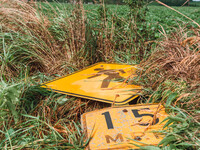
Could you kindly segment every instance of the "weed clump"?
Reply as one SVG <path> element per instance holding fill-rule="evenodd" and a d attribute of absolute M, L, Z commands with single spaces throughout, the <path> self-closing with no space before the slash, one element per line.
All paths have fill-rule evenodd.
<path fill-rule="evenodd" d="M 1 60 L 2 73 L 7 77 L 12 76 L 16 76 L 16 72 L 24 68 L 29 68 L 31 74 L 36 71 L 47 72 L 45 73 L 54 74 L 58 73 L 60 74 L 65 73 L 70 63 L 71 66 L 75 62 L 78 68 L 84 65 L 83 62 L 80 66 L 81 61 L 78 56 L 83 55 L 81 51 L 84 47 L 85 41 L 85 26 L 84 14 L 83 9 L 75 8 L 73 12 L 74 17 L 68 18 L 68 16 L 59 16 L 56 10 L 52 8 L 54 20 L 53 21 L 49 21 L 53 19 L 45 15 L 42 11 L 45 8 L 36 3 L 29 4 L 19 0 L 9 1 L 10 0 L 5 0 L 0 2 L 0 11 L 1 29 L 2 35 L 0 39 L 2 41 L 1 45 L 4 49 L 0 53 L 2 59 Z M 81 4 L 76 6 L 82 6 Z"/>
<path fill-rule="evenodd" d="M 195 140 L 199 138 L 199 133 L 197 129 L 200 123 L 199 112 L 200 101 L 199 97 L 200 89 L 200 43 L 199 36 L 200 32 L 199 29 L 194 29 L 188 30 L 181 28 L 170 35 L 166 35 L 164 31 L 163 32 L 164 37 L 155 51 L 149 58 L 148 60 L 141 63 L 141 67 L 143 67 L 140 78 L 143 85 L 147 87 L 146 94 L 150 95 L 147 101 L 151 103 L 158 102 L 162 103 L 166 107 L 166 111 L 172 115 L 165 120 L 169 120 L 168 121 L 165 126 L 165 131 L 166 137 L 161 141 L 160 145 L 168 147 L 177 149 L 181 148 L 188 149 L 196 149 L 199 147 L 199 143 Z"/>
<path fill-rule="evenodd" d="M 198 87 L 200 80 L 200 40 L 199 36 L 200 32 L 199 29 L 186 33 L 186 30 L 184 33 L 184 29 L 181 29 L 176 32 L 171 34 L 170 36 L 166 35 L 164 40 L 159 42 L 160 45 L 154 53 L 150 56 L 148 60 L 142 63 L 142 65 L 145 69 L 144 76 L 148 74 L 148 80 L 151 84 L 152 87 L 157 87 L 157 85 L 164 81 L 168 79 L 173 80 L 183 79 L 192 85 Z M 191 38 L 189 34 L 194 34 L 193 38 L 192 36 Z"/>

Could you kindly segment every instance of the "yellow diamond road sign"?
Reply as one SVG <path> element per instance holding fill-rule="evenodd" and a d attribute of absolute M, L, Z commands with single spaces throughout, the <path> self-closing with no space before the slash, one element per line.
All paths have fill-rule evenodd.
<path fill-rule="evenodd" d="M 133 144 L 135 144 L 143 146 L 148 145 L 156 145 L 163 139 L 163 135 L 159 134 L 156 130 L 162 130 L 164 123 L 160 123 L 168 116 L 165 112 L 165 110 L 162 106 L 155 104 L 151 104 L 147 105 L 136 105 L 120 107 L 112 107 L 86 113 L 81 116 L 81 123 L 84 130 L 88 138 L 92 138 L 91 139 L 87 148 L 89 150 L 105 150 L 110 149 L 114 150 L 118 149 L 122 150 L 129 149 L 137 149 L 139 148 Z"/>
<path fill-rule="evenodd" d="M 94 100 L 108 103 L 112 103 L 115 102 L 115 104 L 125 104 L 132 100 L 138 96 L 138 90 L 142 88 L 141 87 L 136 85 L 130 84 L 128 81 L 135 75 L 136 67 L 137 66 L 127 65 L 115 64 L 97 63 L 87 68 L 69 75 L 48 82 L 43 84 L 42 87 L 46 88 L 53 91 L 74 96 L 90 99 Z"/>

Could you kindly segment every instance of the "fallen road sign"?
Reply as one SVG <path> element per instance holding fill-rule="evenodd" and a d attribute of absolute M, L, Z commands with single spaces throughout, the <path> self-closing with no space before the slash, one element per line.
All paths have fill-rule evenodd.
<path fill-rule="evenodd" d="M 156 145 L 163 139 L 163 135 L 162 135 L 157 132 L 151 132 L 153 131 L 162 129 L 165 123 L 160 123 L 168 116 L 165 112 L 165 108 L 161 105 L 155 104 L 149 104 L 147 105 L 136 105 L 120 107 L 112 107 L 94 111 L 85 113 L 81 117 L 81 123 L 84 130 L 88 138 L 92 138 L 91 139 L 87 148 L 89 150 L 101 150 L 114 149 L 112 150 L 119 149 L 136 149 L 139 148 L 133 144 L 135 144 L 143 146 L 148 145 Z"/>
<path fill-rule="evenodd" d="M 127 80 L 129 77 L 136 76 L 135 72 L 136 70 L 136 66 L 129 65 L 115 64 L 97 63 L 85 69 L 81 70 L 69 75 L 53 80 L 43 84 L 42 87 L 52 90 L 56 92 L 70 95 L 85 98 L 103 102 L 110 103 L 121 104 L 125 104 L 132 100 L 138 96 L 138 91 L 142 88 L 139 86 L 127 83 L 128 82 Z"/>

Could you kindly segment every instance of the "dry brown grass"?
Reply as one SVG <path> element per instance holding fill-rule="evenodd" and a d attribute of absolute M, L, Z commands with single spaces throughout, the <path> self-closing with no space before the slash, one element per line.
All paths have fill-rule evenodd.
<path fill-rule="evenodd" d="M 48 126 L 43 127 L 43 130 L 45 127 L 45 132 L 42 130 L 38 131 L 41 132 L 40 136 L 42 137 L 49 134 L 48 132 L 51 132 L 52 129 L 57 132 L 63 136 L 65 138 L 63 142 L 71 142 L 73 141 L 69 141 L 68 137 L 75 131 L 77 131 L 76 125 L 74 123 L 80 122 L 80 118 L 82 114 L 88 112 L 101 109 L 110 106 L 110 104 L 103 103 L 99 102 L 85 100 L 85 99 L 78 98 L 75 100 L 71 99 L 63 105 L 60 105 L 56 107 L 52 107 L 55 103 L 53 102 L 52 104 L 48 102 L 50 100 L 49 99 L 41 101 L 37 106 L 33 113 L 31 114 L 34 116 L 42 116 L 43 119 L 44 117 L 44 122 L 48 123 Z M 52 128 L 50 130 L 49 126 Z"/>
<path fill-rule="evenodd" d="M 145 72 L 146 75 L 148 75 L 149 80 L 152 86 L 156 87 L 157 84 L 162 82 L 167 79 L 171 79 L 175 80 L 178 79 L 182 79 L 190 83 L 194 86 L 199 84 L 200 82 L 200 30 L 196 29 L 192 31 L 192 32 L 197 35 L 188 38 L 189 34 L 183 30 L 185 29 L 181 29 L 176 32 L 175 32 L 169 37 L 160 42 L 160 45 L 147 61 L 142 63 L 142 67 L 147 68 L 148 68 Z M 159 74 L 159 78 L 157 78 L 158 76 Z"/>
<path fill-rule="evenodd" d="M 181 28 L 170 35 L 164 34 L 165 38 L 161 41 L 155 52 L 151 55 L 147 61 L 140 63 L 143 70 L 141 73 L 141 78 L 144 82 L 144 87 L 151 87 L 154 91 L 166 93 L 168 91 L 174 92 L 178 92 L 179 94 L 174 104 L 176 106 L 185 107 L 186 105 L 187 110 L 193 110 L 195 113 L 191 111 L 191 115 L 198 120 L 200 119 L 197 115 L 196 112 L 199 108 L 200 103 L 199 99 L 200 87 L 200 29 L 185 29 Z"/>
<path fill-rule="evenodd" d="M 68 47 L 65 51 L 65 55 L 66 55 L 68 60 L 65 60 L 79 68 L 85 65 L 86 62 L 85 62 L 84 58 L 86 54 L 85 47 L 86 42 L 86 38 L 85 34 L 86 30 L 85 23 L 86 19 L 85 15 L 85 11 L 81 2 L 78 2 L 75 6 L 74 10 L 72 12 L 72 17 L 68 18 L 66 18 L 65 23 L 60 25 L 63 29 L 63 30 L 67 30 L 67 34 L 68 38 L 67 36 L 64 43 L 68 45 Z"/>
<path fill-rule="evenodd" d="M 44 15 L 36 3 L 28 3 L 18 0 L 4 0 L 0 2 L 0 19 L 2 28 L 2 32 L 7 33 L 11 33 L 14 37 L 15 47 L 13 51 L 14 56 L 16 61 L 14 67 L 6 70 L 12 74 L 12 68 L 18 68 L 15 65 L 21 62 L 26 65 L 30 66 L 31 72 L 41 70 L 39 71 L 46 72 L 52 74 L 61 74 L 66 73 L 67 65 L 71 66 L 75 65 L 77 69 L 78 68 L 85 66 L 87 62 L 83 59 L 79 59 L 80 55 L 84 56 L 85 54 L 82 53 L 82 49 L 84 49 L 85 39 L 85 15 L 82 3 L 76 5 L 72 13 L 73 17 L 69 18 L 66 16 L 60 20 L 57 20 L 58 30 L 62 30 L 66 35 L 61 41 L 56 38 L 57 34 L 62 33 L 55 33 L 48 28 L 53 26 L 55 22 L 48 20 L 51 19 Z M 58 19 L 59 15 L 54 10 L 53 16 Z M 5 42 L 13 42 L 12 40 Z M 20 35 L 17 37 L 15 36 Z"/>
<path fill-rule="evenodd" d="M 20 34 L 20 35 L 25 37 L 26 38 L 30 38 L 32 41 L 32 43 L 21 43 L 22 45 L 25 44 L 29 44 L 22 46 L 24 47 L 28 46 L 27 52 L 28 50 L 30 53 L 34 53 L 27 63 L 30 64 L 35 64 L 31 67 L 35 67 L 41 70 L 47 70 L 51 68 L 53 66 L 50 64 L 56 64 L 56 58 L 59 53 L 61 53 L 57 50 L 56 46 L 55 41 L 51 34 L 48 30 L 48 28 L 50 25 L 48 18 L 43 15 L 38 13 L 38 12 L 35 4 L 29 5 L 29 4 L 22 1 L 16 0 L 11 1 L 9 0 L 4 0 L 0 2 L 0 18 L 3 32 L 9 32 L 13 34 Z M 22 59 L 28 55 L 25 56 L 21 55 L 21 59 Z M 18 49 L 22 48 L 22 47 L 18 47 Z"/>

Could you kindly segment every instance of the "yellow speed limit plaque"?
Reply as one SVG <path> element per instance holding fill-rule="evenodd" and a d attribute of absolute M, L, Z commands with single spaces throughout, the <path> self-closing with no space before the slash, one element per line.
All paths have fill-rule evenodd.
<path fill-rule="evenodd" d="M 142 87 L 135 85 L 132 84 L 130 79 L 132 79 L 134 75 L 135 77 L 136 66 L 128 65 L 115 64 L 97 63 L 87 68 L 69 75 L 48 82 L 43 84 L 42 87 L 53 90 L 57 92 L 74 96 L 90 99 L 104 102 L 108 103 L 112 103 L 115 102 L 115 104 L 125 104 L 132 100 L 138 96 L 138 91 Z"/>
<path fill-rule="evenodd" d="M 117 107 L 107 108 L 91 112 L 86 113 L 81 116 L 81 120 L 82 126 L 87 135 L 87 137 L 91 139 L 87 148 L 87 149 L 91 150 L 124 149 L 136 149 L 139 148 L 133 144 L 141 145 L 145 146 L 145 144 L 150 145 L 155 145 L 159 143 L 162 139 L 163 135 L 159 134 L 156 132 L 151 132 L 157 130 L 161 130 L 165 123 L 159 124 L 168 116 L 165 112 L 165 110 L 162 106 L 155 104 L 151 104 L 149 105 L 137 105 L 121 107 Z"/>

